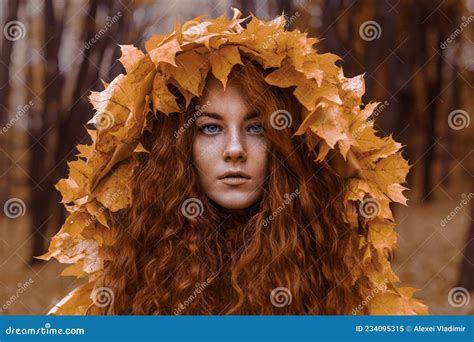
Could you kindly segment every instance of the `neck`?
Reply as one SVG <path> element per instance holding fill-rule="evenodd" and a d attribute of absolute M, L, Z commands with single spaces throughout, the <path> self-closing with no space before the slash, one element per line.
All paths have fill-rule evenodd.
<path fill-rule="evenodd" d="M 212 205 L 220 212 L 223 224 L 221 224 L 220 231 L 223 236 L 225 240 L 230 240 L 235 241 L 241 230 L 240 228 L 245 226 L 249 221 L 252 216 L 258 210 L 259 206 L 258 202 L 251 206 L 247 208 L 237 209 L 233 209 L 225 208 L 219 205 L 211 200 Z"/>
<path fill-rule="evenodd" d="M 246 208 L 238 209 L 232 209 L 223 207 L 212 201 L 211 201 L 214 206 L 222 213 L 224 218 L 228 221 L 234 221 L 238 223 L 244 223 L 248 221 L 253 214 L 258 210 L 259 206 L 259 202 L 257 202 L 251 206 Z"/>

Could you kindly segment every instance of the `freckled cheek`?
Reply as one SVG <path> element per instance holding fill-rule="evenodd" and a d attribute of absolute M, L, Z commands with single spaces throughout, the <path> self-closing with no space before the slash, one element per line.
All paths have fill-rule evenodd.
<path fill-rule="evenodd" d="M 222 157 L 219 151 L 219 147 L 217 142 L 212 139 L 202 139 L 196 138 L 193 147 L 193 158 L 197 167 L 201 177 L 206 178 L 212 178 L 215 174 L 215 169 L 219 161 Z"/>
<path fill-rule="evenodd" d="M 251 154 L 253 176 L 257 182 L 264 182 L 267 176 L 268 172 L 268 161 L 269 155 L 266 143 L 261 141 L 257 143 L 259 144 L 255 144 Z"/>

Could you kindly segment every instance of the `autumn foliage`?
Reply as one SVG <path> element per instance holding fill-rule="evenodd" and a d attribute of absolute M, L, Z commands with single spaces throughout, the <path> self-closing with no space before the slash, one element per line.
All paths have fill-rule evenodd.
<path fill-rule="evenodd" d="M 184 24 L 176 23 L 174 32 L 167 35 L 155 35 L 145 43 L 147 54 L 132 46 L 121 46 L 122 54 L 120 60 L 127 73 L 119 75 L 100 92 L 94 92 L 89 96 L 96 113 L 91 121 L 97 129 L 88 131 L 92 141 L 92 145 L 78 145 L 78 159 L 69 163 L 69 177 L 60 181 L 56 186 L 62 195 L 62 201 L 70 214 L 61 229 L 53 238 L 48 253 L 39 258 L 47 260 L 53 257 L 62 263 L 72 264 L 63 271 L 64 276 L 88 277 L 89 282 L 73 291 L 50 312 L 56 314 L 84 314 L 87 308 L 93 306 L 91 294 L 101 279 L 105 260 L 109 258 L 114 237 L 109 226 L 111 213 L 127 208 L 132 199 L 128 180 L 137 164 L 132 155 L 146 152 L 140 142 L 141 134 L 150 128 L 150 115 L 179 115 L 180 111 L 175 95 L 167 88 L 170 84 L 177 88 L 188 105 L 193 97 L 202 95 L 206 76 L 210 72 L 225 85 L 232 66 L 242 64 L 241 55 L 272 71 L 264 78 L 268 84 L 283 88 L 293 87 L 295 96 L 304 107 L 304 121 L 297 131 L 296 135 L 306 135 L 308 144 L 318 151 L 317 161 L 326 161 L 336 154 L 358 172 L 348 182 L 345 205 L 347 222 L 358 232 L 358 238 L 347 251 L 344 261 L 352 272 L 352 283 L 363 298 L 370 314 L 423 314 L 427 312 L 426 306 L 412 297 L 416 289 L 394 285 L 400 281 L 393 271 L 389 260 L 397 241 L 394 219 L 389 204 L 395 202 L 406 204 L 403 185 L 409 166 L 400 151 L 402 146 L 390 137 L 377 137 L 372 118 L 378 103 L 362 104 L 361 98 L 365 91 L 363 75 L 347 79 L 337 64 L 339 57 L 330 53 L 320 54 L 312 47 L 318 41 L 299 31 L 286 31 L 283 15 L 271 21 L 263 21 L 253 17 L 244 30 L 240 12 L 234 8 L 233 17 L 230 21 L 223 16 L 216 19 L 196 18 Z"/>

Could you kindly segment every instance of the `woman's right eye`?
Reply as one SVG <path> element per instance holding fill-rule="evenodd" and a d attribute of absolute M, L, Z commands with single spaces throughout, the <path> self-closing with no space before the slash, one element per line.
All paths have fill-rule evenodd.
<path fill-rule="evenodd" d="M 219 132 L 220 128 L 218 125 L 214 124 L 206 124 L 199 127 L 199 131 L 201 131 L 206 134 L 214 134 L 218 132 Z"/>

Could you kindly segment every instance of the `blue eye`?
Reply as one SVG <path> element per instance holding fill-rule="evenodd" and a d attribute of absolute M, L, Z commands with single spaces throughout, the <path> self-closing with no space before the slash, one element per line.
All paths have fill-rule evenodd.
<path fill-rule="evenodd" d="M 261 124 L 253 124 L 248 128 L 250 132 L 250 133 L 255 134 L 263 134 L 263 128 Z"/>
<path fill-rule="evenodd" d="M 219 130 L 219 126 L 215 124 L 207 124 L 200 127 L 199 130 L 205 133 L 206 134 L 214 134 L 218 132 Z"/>

